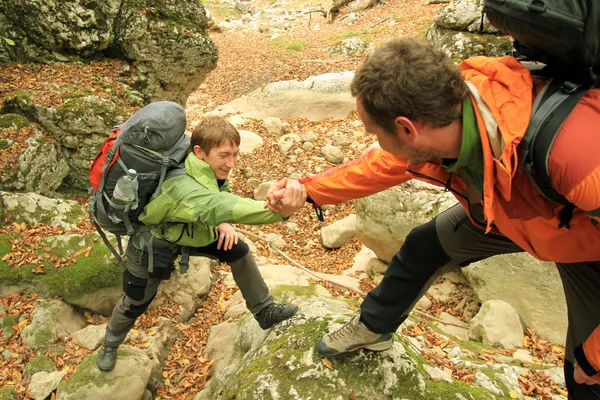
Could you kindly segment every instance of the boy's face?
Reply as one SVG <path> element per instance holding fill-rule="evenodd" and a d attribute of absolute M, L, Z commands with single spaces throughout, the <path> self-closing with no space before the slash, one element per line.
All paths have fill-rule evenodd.
<path fill-rule="evenodd" d="M 220 144 L 220 145 L 212 148 L 207 155 L 197 144 L 193 150 L 195 155 L 199 158 L 207 163 L 212 169 L 214 174 L 217 179 L 227 179 L 231 170 L 235 167 L 239 153 L 239 146 L 232 142 L 228 141 Z"/>

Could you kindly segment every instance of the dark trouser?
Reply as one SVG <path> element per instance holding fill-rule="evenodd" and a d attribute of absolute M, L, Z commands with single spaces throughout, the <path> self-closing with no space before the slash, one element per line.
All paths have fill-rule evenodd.
<path fill-rule="evenodd" d="M 495 255 L 519 252 L 524 251 L 506 237 L 490 233 L 486 235 L 483 231 L 472 224 L 461 205 L 457 205 L 442 213 L 433 220 L 414 229 L 410 232 L 400 250 L 393 258 L 381 283 L 369 293 L 361 306 L 361 321 L 374 332 L 382 333 L 395 332 L 408 315 L 415 304 L 428 289 L 438 275 L 448 268 L 466 266 L 473 262 Z M 568 309 L 568 327 L 566 349 L 565 376 L 570 399 L 580 400 L 593 399 L 600 399 L 600 385 L 579 385 L 573 379 L 573 349 L 584 341 L 600 323 L 600 261 L 568 264 L 556 264 L 562 280 Z"/>
<path fill-rule="evenodd" d="M 105 343 L 110 346 L 119 346 L 124 340 L 138 317 L 144 313 L 156 295 L 161 280 L 149 276 L 148 269 L 148 257 L 134 247 L 131 239 L 126 251 L 127 265 L 123 275 L 123 289 L 125 293 L 118 302 L 113 310 L 112 316 L 107 326 L 105 337 Z M 217 241 L 205 247 L 189 248 L 191 256 L 205 256 L 230 264 L 233 277 L 241 292 L 246 302 L 248 309 L 255 314 L 274 301 L 246 244 L 240 240 L 237 245 L 226 251 L 216 249 Z M 167 252 L 167 257 L 162 253 L 160 258 L 170 258 L 174 261 L 180 250 L 179 246 L 167 245 L 162 248 L 154 246 L 155 264 L 157 257 L 157 252 Z"/>

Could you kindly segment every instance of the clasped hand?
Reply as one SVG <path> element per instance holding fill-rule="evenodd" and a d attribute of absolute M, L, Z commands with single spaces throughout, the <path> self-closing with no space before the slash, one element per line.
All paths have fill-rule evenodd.
<path fill-rule="evenodd" d="M 307 193 L 305 187 L 299 182 L 295 180 L 289 180 L 285 178 L 272 185 L 267 194 L 267 199 L 265 202 L 264 207 L 270 209 L 271 211 L 280 213 L 283 218 L 285 218 L 291 215 L 303 207 L 307 197 Z"/>

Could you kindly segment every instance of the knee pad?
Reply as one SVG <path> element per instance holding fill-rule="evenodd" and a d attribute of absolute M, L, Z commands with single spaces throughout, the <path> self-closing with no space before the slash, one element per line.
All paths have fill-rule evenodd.
<path fill-rule="evenodd" d="M 125 311 L 124 314 L 126 316 L 133 319 L 137 318 L 143 314 L 147 309 L 155 297 L 153 296 L 148 302 L 138 305 L 131 304 L 128 310 Z"/>
<path fill-rule="evenodd" d="M 146 289 L 148 280 L 134 276 L 129 270 L 125 270 L 123 274 L 123 290 L 126 295 L 131 299 L 139 301 L 144 299 Z"/>

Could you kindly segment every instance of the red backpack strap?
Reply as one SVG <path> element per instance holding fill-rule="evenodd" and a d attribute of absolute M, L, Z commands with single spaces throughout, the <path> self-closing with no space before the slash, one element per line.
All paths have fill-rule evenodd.
<path fill-rule="evenodd" d="M 105 170 L 104 165 L 106 161 L 106 157 L 109 152 L 112 148 L 117 138 L 121 131 L 121 126 L 112 132 L 107 138 L 102 145 L 100 150 L 92 162 L 90 169 L 89 179 L 94 192 L 95 193 L 100 185 L 102 178 L 103 171 Z M 111 167 L 114 162 L 118 159 L 118 149 L 110 164 L 106 169 L 107 170 Z"/>

